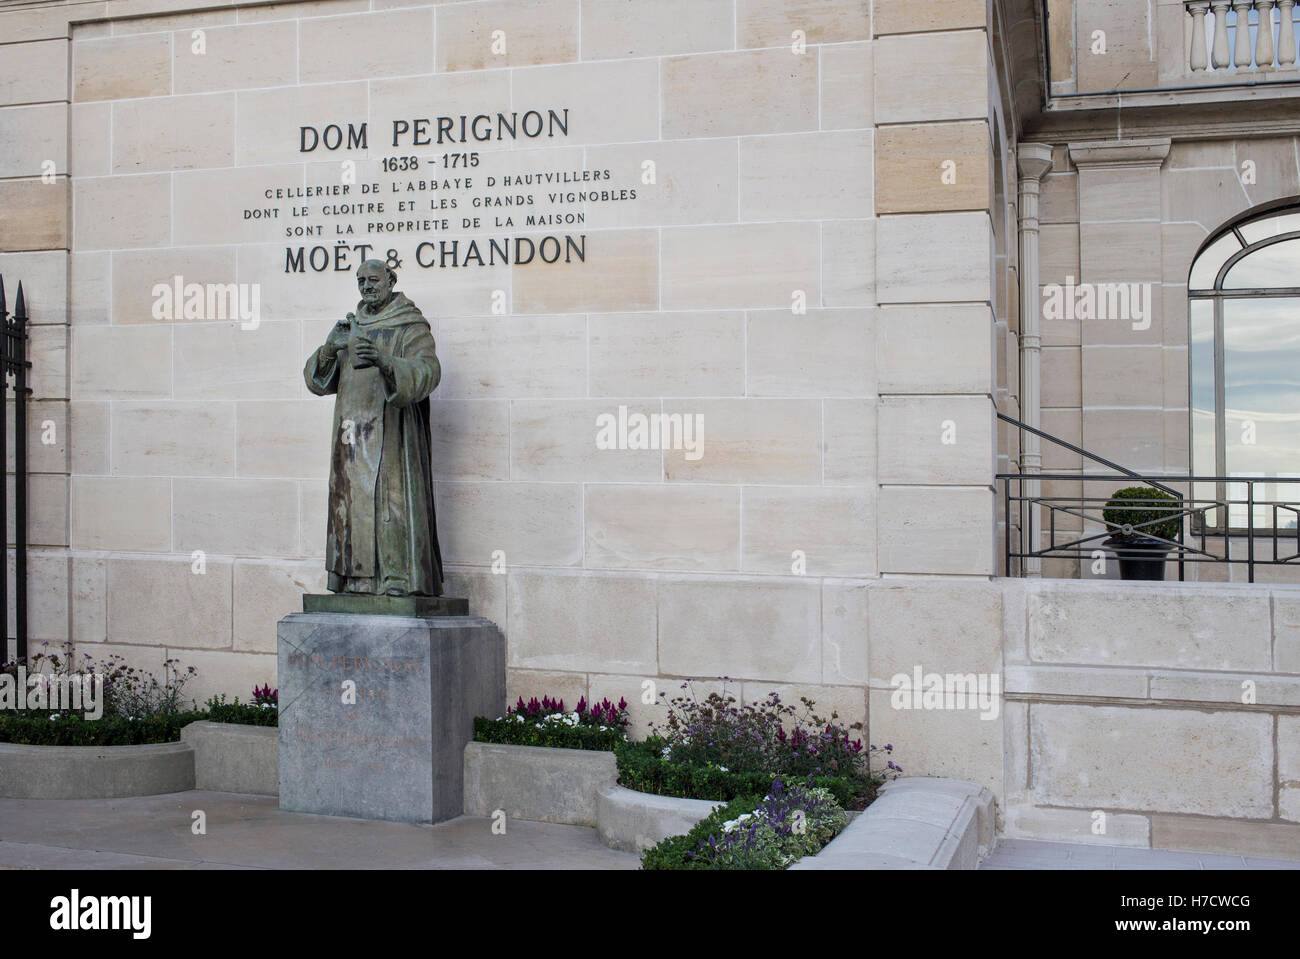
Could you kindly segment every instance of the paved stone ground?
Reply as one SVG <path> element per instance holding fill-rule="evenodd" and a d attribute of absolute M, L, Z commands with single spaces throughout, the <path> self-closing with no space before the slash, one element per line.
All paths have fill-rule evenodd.
<path fill-rule="evenodd" d="M 1018 839 L 1001 839 L 990 856 L 980 865 L 980 869 L 1003 870 L 1142 870 L 1147 869 L 1170 870 L 1195 870 L 1300 869 L 1300 862 L 1215 854 Z"/>
<path fill-rule="evenodd" d="M 240 869 L 273 868 L 339 869 L 637 869 L 640 856 L 606 848 L 592 828 L 520 821 L 508 822 L 506 835 L 493 835 L 490 819 L 463 817 L 431 827 L 280 812 L 275 798 L 195 790 L 158 796 L 111 800 L 0 800 L 0 868 L 145 869 Z M 206 836 L 191 833 L 192 815 L 197 809 L 206 813 Z"/>

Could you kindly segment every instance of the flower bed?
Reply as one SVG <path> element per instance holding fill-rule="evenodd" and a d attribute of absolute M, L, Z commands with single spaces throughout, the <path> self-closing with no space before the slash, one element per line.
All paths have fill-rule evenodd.
<path fill-rule="evenodd" d="M 563 699 L 553 700 L 548 695 L 539 700 L 534 698 L 527 703 L 520 697 L 516 705 L 507 709 L 505 716 L 492 719 L 477 716 L 474 722 L 475 742 L 605 751 L 611 751 L 627 739 L 626 728 L 628 724 L 627 703 L 622 699 L 616 706 L 607 699 L 589 705 L 583 697 L 572 712 L 566 712 Z"/>
<path fill-rule="evenodd" d="M 902 770 L 888 758 L 885 773 L 872 773 L 868 765 L 873 754 L 890 755 L 893 745 L 865 747 L 853 734 L 862 724 L 843 725 L 834 712 L 828 719 L 816 715 L 812 700 L 801 699 L 802 709 L 783 703 L 775 692 L 759 703 L 742 705 L 724 691 L 697 700 L 690 679 L 682 684 L 683 693 L 666 702 L 667 716 L 664 726 L 651 726 L 652 735 L 643 742 L 629 741 L 626 701 L 615 706 L 606 700 L 589 708 L 584 698 L 572 714 L 565 711 L 563 702 L 546 696 L 526 702 L 521 698 L 502 718 L 474 720 L 476 742 L 614 751 L 618 767 L 618 784 L 636 791 L 683 798 L 727 801 L 742 796 L 767 795 L 777 777 L 797 777 L 829 792 L 843 808 L 862 809 L 874 799 L 879 786 Z"/>
<path fill-rule="evenodd" d="M 796 782 L 787 785 L 778 779 L 764 798 L 746 797 L 736 799 L 707 816 L 686 834 L 667 838 L 643 854 L 642 869 L 650 870 L 708 869 L 713 870 L 782 870 L 805 856 L 814 855 L 846 827 L 847 815 L 828 790 Z"/>

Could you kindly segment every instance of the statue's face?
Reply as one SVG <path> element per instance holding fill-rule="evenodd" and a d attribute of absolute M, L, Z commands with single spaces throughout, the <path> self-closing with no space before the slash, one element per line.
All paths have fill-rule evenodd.
<path fill-rule="evenodd" d="M 358 286 L 362 299 L 369 308 L 374 309 L 381 307 L 386 304 L 391 295 L 393 284 L 386 270 L 367 266 L 363 266 L 358 272 L 357 277 Z"/>

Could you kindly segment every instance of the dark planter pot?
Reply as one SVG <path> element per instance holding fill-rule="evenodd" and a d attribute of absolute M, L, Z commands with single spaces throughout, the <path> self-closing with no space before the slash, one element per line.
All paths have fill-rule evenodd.
<path fill-rule="evenodd" d="M 1157 539 L 1139 535 L 1128 537 L 1109 537 L 1105 544 L 1116 553 L 1120 568 L 1120 576 L 1122 580 L 1152 581 L 1164 581 L 1166 557 L 1172 546 Z"/>

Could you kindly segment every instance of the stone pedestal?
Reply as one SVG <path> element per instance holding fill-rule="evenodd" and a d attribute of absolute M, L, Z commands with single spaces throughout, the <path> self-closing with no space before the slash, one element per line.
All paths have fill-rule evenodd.
<path fill-rule="evenodd" d="M 505 639 L 492 621 L 472 616 L 410 616 L 315 612 L 288 615 L 278 623 L 279 729 L 279 806 L 288 811 L 418 823 L 438 822 L 461 814 L 463 793 L 463 748 L 472 738 L 475 715 L 500 715 L 505 701 Z"/>

